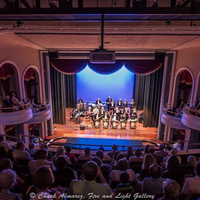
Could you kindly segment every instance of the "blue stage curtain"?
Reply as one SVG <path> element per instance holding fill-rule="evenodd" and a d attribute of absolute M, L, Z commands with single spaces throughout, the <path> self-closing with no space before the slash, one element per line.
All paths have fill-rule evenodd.
<path fill-rule="evenodd" d="M 69 75 L 75 74 L 80 71 L 84 69 L 88 63 L 90 68 L 94 70 L 95 72 L 105 74 L 109 74 L 118 71 L 124 64 L 127 69 L 136 74 L 145 75 L 151 74 L 152 73 L 159 69 L 162 65 L 162 63 L 158 60 L 117 60 L 115 64 L 95 64 L 89 63 L 89 60 L 85 59 L 50 59 L 50 62 L 53 67 L 60 72 Z"/>

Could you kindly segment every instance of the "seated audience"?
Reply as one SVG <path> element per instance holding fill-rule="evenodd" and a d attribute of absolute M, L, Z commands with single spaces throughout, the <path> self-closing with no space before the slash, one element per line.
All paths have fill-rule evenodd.
<path fill-rule="evenodd" d="M 114 144 L 112 147 L 112 151 L 107 154 L 108 155 L 109 155 L 112 159 L 115 153 L 116 153 L 118 149 L 117 145 Z"/>
<path fill-rule="evenodd" d="M 120 175 L 122 171 L 126 171 L 129 175 L 129 181 L 134 183 L 136 182 L 136 178 L 135 174 L 133 170 L 129 168 L 129 164 L 127 160 L 125 159 L 127 158 L 124 158 L 120 159 L 117 163 L 117 169 L 113 169 L 110 174 L 110 181 L 113 182 L 120 181 Z"/>
<path fill-rule="evenodd" d="M 151 164 L 150 171 L 150 178 L 144 178 L 143 181 L 142 188 L 144 193 L 150 194 L 158 196 L 162 196 L 163 195 L 163 191 L 162 184 L 163 186 L 163 181 L 161 177 L 161 170 L 159 166 L 160 165 L 154 164 L 152 166 Z"/>
<path fill-rule="evenodd" d="M 65 155 L 65 151 L 64 147 L 58 147 L 56 153 L 55 157 L 54 155 L 52 159 L 54 163 L 56 162 L 57 158 L 60 158 L 58 157 L 62 156 L 66 158 L 68 163 L 71 163 L 69 157 Z"/>
<path fill-rule="evenodd" d="M 83 171 L 84 179 L 83 181 L 73 180 L 70 185 L 70 193 L 75 195 L 75 194 L 79 195 L 81 194 L 87 199 L 89 199 L 89 194 L 94 193 L 92 194 L 99 195 L 97 199 L 103 200 L 108 198 L 103 198 L 103 195 L 112 195 L 112 192 L 110 188 L 106 183 L 106 181 L 100 169 L 95 162 L 91 161 L 88 161 L 83 167 Z M 98 183 L 95 181 L 98 176 L 101 182 L 102 183 Z"/>
<path fill-rule="evenodd" d="M 161 158 L 159 159 L 163 160 L 163 157 L 164 159 L 167 155 L 168 157 L 168 152 L 167 152 L 163 149 L 165 149 L 165 146 L 162 144 L 160 144 L 159 149 L 159 151 L 156 151 L 155 154 Z"/>
<path fill-rule="evenodd" d="M 178 141 L 177 139 L 176 143 L 173 144 L 173 148 L 176 148 L 178 151 L 182 149 L 182 145 L 179 139 Z"/>
<path fill-rule="evenodd" d="M 109 164 L 102 164 L 100 168 L 101 168 L 102 173 L 108 184 L 109 182 L 110 184 L 109 176 L 112 169 L 112 166 Z"/>
<path fill-rule="evenodd" d="M 164 196 L 158 199 L 159 200 L 178 200 L 180 195 L 180 185 L 173 180 L 167 179 L 165 182 L 164 180 L 163 187 Z"/>
<path fill-rule="evenodd" d="M 0 147 L 3 147 L 5 149 L 6 153 L 7 153 L 12 150 L 12 147 L 6 142 L 8 141 L 5 141 L 3 136 L 1 134 L 0 137 Z"/>
<path fill-rule="evenodd" d="M 194 177 L 190 177 L 186 178 L 181 192 L 184 196 L 185 194 L 186 199 L 189 199 L 192 194 L 198 194 L 200 198 L 200 162 L 198 162 L 195 168 L 195 170 L 196 176 Z"/>
<path fill-rule="evenodd" d="M 13 93 L 15 92 L 11 93 L 11 101 L 14 106 L 22 106 L 23 104 L 23 102 L 20 102 L 17 98 L 15 93 Z"/>
<path fill-rule="evenodd" d="M 80 155 L 78 158 L 78 160 L 87 161 L 91 160 L 93 157 L 90 153 L 90 149 L 91 148 L 87 147 L 85 149 L 85 154 L 84 155 Z"/>
<path fill-rule="evenodd" d="M 127 149 L 127 153 L 125 155 L 127 159 L 128 161 L 130 157 L 135 155 L 133 151 L 133 147 L 131 146 L 130 145 Z"/>
<path fill-rule="evenodd" d="M 48 154 L 47 150 L 43 148 L 44 149 L 39 149 L 35 154 L 35 156 L 36 160 L 33 160 L 28 163 L 29 171 L 30 175 L 32 175 L 40 168 L 44 166 L 49 166 L 54 172 L 55 170 L 55 168 L 52 162 L 51 161 L 47 161 L 47 158 Z"/>
<path fill-rule="evenodd" d="M 151 154 L 156 160 L 158 164 L 160 163 L 160 159 L 158 155 L 155 154 L 155 150 L 154 147 L 150 146 L 149 149 L 149 154 Z"/>
<path fill-rule="evenodd" d="M 143 162 L 143 158 L 144 159 L 142 155 L 141 149 L 136 149 L 135 152 L 135 156 L 131 156 L 129 159 L 129 163 L 136 162 Z"/>
<path fill-rule="evenodd" d="M 18 195 L 19 194 L 13 193 L 9 190 L 12 189 L 12 188 L 16 181 L 16 174 L 13 170 L 9 169 L 7 169 L 0 172 L 0 199 L 3 200 L 19 200 L 23 199 Z"/>
<path fill-rule="evenodd" d="M 167 168 L 168 169 L 164 172 L 163 177 L 164 178 L 168 178 L 174 180 L 182 186 L 183 185 L 184 177 L 184 172 L 181 170 L 178 158 L 175 156 L 171 156 L 168 161 Z"/>
<path fill-rule="evenodd" d="M 56 199 L 58 199 L 59 197 L 60 200 L 65 199 L 60 197 L 61 193 L 63 193 L 64 190 L 61 187 L 59 193 L 58 190 L 51 191 L 54 189 L 49 190 L 52 185 L 54 181 L 54 177 L 52 171 L 49 167 L 43 166 L 37 170 L 33 176 L 33 183 L 35 187 L 35 191 L 36 195 L 32 200 L 39 200 L 42 196 L 42 200 L 53 200 L 53 198 L 51 198 L 51 195 L 56 195 Z"/>
<path fill-rule="evenodd" d="M 65 157 L 61 156 L 56 160 L 55 164 L 56 168 L 57 169 L 53 172 L 55 179 L 53 186 L 59 186 L 59 185 L 66 188 L 69 188 L 69 186 L 72 180 L 76 178 L 77 178 L 77 174 L 71 169 L 73 168 L 68 167 L 68 162 Z"/>
<path fill-rule="evenodd" d="M 150 145 L 147 144 L 144 148 L 143 153 L 143 157 L 144 155 L 149 153 L 149 149 Z"/>
<path fill-rule="evenodd" d="M 172 156 L 177 156 L 177 157 L 179 161 L 179 164 L 181 164 L 181 157 L 176 155 L 178 154 L 178 150 L 175 148 L 171 149 L 170 155 L 166 156 L 163 160 L 164 162 L 168 163 L 169 158 Z"/>
<path fill-rule="evenodd" d="M 35 151 L 34 147 L 34 143 L 32 142 L 29 143 L 29 148 L 25 150 L 30 154 L 31 157 L 34 157 L 36 151 Z"/>
<path fill-rule="evenodd" d="M 156 163 L 156 159 L 150 154 L 146 154 L 144 157 L 143 163 L 142 165 L 142 169 L 138 175 L 138 180 L 143 181 L 144 178 L 149 177 L 150 177 L 150 175 L 149 170 L 151 165 Z"/>
<path fill-rule="evenodd" d="M 25 150 L 25 145 L 23 141 L 19 141 L 16 146 L 16 150 L 14 150 L 12 154 L 13 154 L 13 157 L 15 161 L 20 160 L 29 160 L 31 159 L 30 154 L 26 151 Z"/>
<path fill-rule="evenodd" d="M 95 162 L 99 167 L 102 165 L 102 162 L 100 158 L 96 156 L 94 156 L 91 160 Z"/>
<path fill-rule="evenodd" d="M 195 156 L 191 155 L 190 156 L 189 155 L 187 159 L 187 163 L 186 165 L 182 165 L 181 167 L 184 172 L 185 176 L 195 176 L 195 167 L 197 163 L 197 160 Z"/>
<path fill-rule="evenodd" d="M 111 162 L 112 160 L 112 159 L 109 155 L 105 155 L 104 151 L 105 153 L 105 151 L 103 147 L 101 148 L 96 152 L 96 156 L 97 156 L 104 162 Z"/>
<path fill-rule="evenodd" d="M 3 107 L 13 107 L 13 104 L 11 100 L 9 95 L 6 95 L 5 99 L 3 103 Z"/>
<path fill-rule="evenodd" d="M 117 194 L 122 193 L 120 194 L 125 194 L 129 193 L 127 194 L 132 194 L 134 193 L 134 189 L 133 184 L 129 182 L 129 174 L 127 172 L 123 171 L 122 171 L 120 175 L 120 182 L 117 186 L 116 194 L 117 192 Z"/>
<path fill-rule="evenodd" d="M 77 161 L 77 157 L 76 159 L 75 154 L 71 153 L 72 148 L 69 146 L 65 146 L 64 149 L 65 147 L 66 154 L 69 158 L 71 162 L 72 163 L 76 163 Z"/>

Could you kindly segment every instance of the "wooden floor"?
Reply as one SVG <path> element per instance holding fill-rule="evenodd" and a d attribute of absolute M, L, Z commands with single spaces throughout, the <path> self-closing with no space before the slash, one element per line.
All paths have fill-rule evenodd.
<path fill-rule="evenodd" d="M 127 125 L 126 129 L 120 129 L 122 128 L 114 129 L 110 128 L 106 129 L 103 129 L 102 124 L 100 128 L 93 128 L 91 120 L 85 120 L 82 116 L 81 119 L 81 124 L 87 125 L 85 126 L 88 127 L 84 130 L 80 130 L 80 124 L 75 121 L 70 119 L 70 113 L 72 110 L 71 108 L 67 108 L 66 111 L 66 125 L 56 124 L 54 124 L 54 134 L 49 138 L 54 138 L 63 136 L 64 137 L 68 137 L 89 138 L 106 138 L 121 139 L 142 140 L 150 140 L 156 142 L 157 142 L 157 128 L 144 128 L 142 124 L 141 123 L 137 123 L 136 125 L 136 129 L 130 129 L 129 127 L 129 123 L 127 123 Z"/>

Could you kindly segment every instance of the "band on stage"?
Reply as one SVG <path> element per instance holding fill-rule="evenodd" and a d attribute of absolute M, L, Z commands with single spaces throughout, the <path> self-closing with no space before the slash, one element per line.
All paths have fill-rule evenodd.
<path fill-rule="evenodd" d="M 114 129 L 118 128 L 118 124 L 120 124 L 121 129 L 126 129 L 126 125 L 128 121 L 130 123 L 130 127 L 131 129 L 135 129 L 136 127 L 136 123 L 138 118 L 137 114 L 136 105 L 134 100 L 133 98 L 129 104 L 126 98 L 123 102 L 121 98 L 115 103 L 114 98 L 113 100 L 110 96 L 106 99 L 106 103 L 102 103 L 100 98 L 97 99 L 95 103 L 89 103 L 85 102 L 80 98 L 78 99 L 76 107 L 72 112 L 71 115 L 71 119 L 75 119 L 79 120 L 80 117 L 85 117 L 86 119 L 90 119 L 93 123 L 94 128 L 99 128 L 102 121 L 103 125 L 103 128 L 107 128 L 110 126 Z"/>

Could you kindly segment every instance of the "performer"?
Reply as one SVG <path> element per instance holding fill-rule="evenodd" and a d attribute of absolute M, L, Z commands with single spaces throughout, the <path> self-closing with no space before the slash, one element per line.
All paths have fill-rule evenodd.
<path fill-rule="evenodd" d="M 109 95 L 107 99 L 106 100 L 106 104 L 109 112 L 110 109 L 110 105 L 112 100 Z"/>
<path fill-rule="evenodd" d="M 137 118 L 137 112 L 135 110 L 131 113 L 130 118 L 130 120 L 136 120 Z"/>
<path fill-rule="evenodd" d="M 103 121 L 109 121 L 110 117 L 108 113 L 109 112 L 105 112 L 103 117 Z"/>
<path fill-rule="evenodd" d="M 109 125 L 109 121 L 110 115 L 109 117 L 108 112 L 105 112 L 103 118 L 103 128 L 107 129 Z"/>
<path fill-rule="evenodd" d="M 130 109 L 132 109 L 136 107 L 135 100 L 133 98 L 130 103 Z"/>
<path fill-rule="evenodd" d="M 97 128 L 100 126 L 101 116 L 98 112 L 97 114 L 95 114 L 93 121 L 94 122 L 94 126 Z"/>
<path fill-rule="evenodd" d="M 101 107 L 100 111 L 100 115 L 103 117 L 105 113 L 105 111 L 104 107 Z"/>
<path fill-rule="evenodd" d="M 124 107 L 128 107 L 128 102 L 126 98 L 123 103 L 123 107 L 126 108 Z"/>
<path fill-rule="evenodd" d="M 114 114 L 115 112 L 118 118 L 119 119 L 121 115 L 122 114 L 120 109 L 119 106 L 117 106 L 114 111 Z"/>
<path fill-rule="evenodd" d="M 83 103 L 83 99 L 81 98 L 79 98 L 77 102 L 77 103 L 81 104 L 79 103 Z"/>
<path fill-rule="evenodd" d="M 111 110 L 113 114 L 114 112 L 115 106 L 115 102 L 113 98 L 110 104 L 110 112 Z"/>
<path fill-rule="evenodd" d="M 112 118 L 112 122 L 113 122 L 116 121 L 114 122 L 118 121 L 119 118 L 118 117 L 115 112 Z"/>
<path fill-rule="evenodd" d="M 101 101 L 99 97 L 96 101 L 96 105 L 102 104 L 101 103 Z"/>
<path fill-rule="evenodd" d="M 122 99 L 120 98 L 117 103 L 117 106 L 120 108 L 122 108 Z"/>

